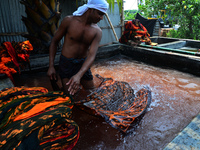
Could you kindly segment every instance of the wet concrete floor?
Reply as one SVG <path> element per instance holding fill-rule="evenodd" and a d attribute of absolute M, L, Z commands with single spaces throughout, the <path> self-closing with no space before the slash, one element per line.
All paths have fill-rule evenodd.
<path fill-rule="evenodd" d="M 152 102 L 149 109 L 140 122 L 135 130 L 126 135 L 121 134 L 119 131 L 113 128 L 108 124 L 107 124 L 103 118 L 98 118 L 87 113 L 75 107 L 73 109 L 73 118 L 80 127 L 80 136 L 79 140 L 74 148 L 76 150 L 158 150 L 162 149 L 177 136 L 178 133 L 183 130 L 200 111 L 200 77 L 193 76 L 193 75 L 165 68 L 154 67 L 146 64 L 122 57 L 115 57 L 108 60 L 102 60 L 95 62 L 91 69 L 94 74 L 99 74 L 104 77 L 110 77 L 115 80 L 128 82 L 135 91 L 135 92 L 144 86 L 149 86 L 152 92 Z M 46 75 L 46 72 L 36 72 L 38 73 L 31 74 L 23 73 L 16 82 L 17 86 L 27 86 L 29 87 L 36 86 L 46 87 L 50 92 L 52 89 L 49 79 Z"/>

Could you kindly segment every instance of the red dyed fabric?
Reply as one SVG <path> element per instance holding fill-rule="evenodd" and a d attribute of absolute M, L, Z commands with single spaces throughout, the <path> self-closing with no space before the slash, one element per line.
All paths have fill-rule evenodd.
<path fill-rule="evenodd" d="M 6 48 L 9 54 L 12 59 L 12 61 L 16 67 L 17 67 L 19 72 L 20 72 L 20 69 L 19 64 L 17 60 L 17 55 L 15 50 L 10 42 L 4 42 L 3 44 Z"/>
<path fill-rule="evenodd" d="M 15 83 L 13 79 L 12 74 L 17 73 L 17 72 L 20 73 L 20 69 L 24 69 L 26 64 L 27 65 L 30 67 L 29 60 L 29 53 L 34 49 L 29 41 L 25 41 L 23 42 L 4 42 L 0 48 L 0 72 L 1 74 L 5 74 L 10 78 L 14 85 Z"/>
<path fill-rule="evenodd" d="M 12 68 L 10 68 L 6 66 L 5 65 L 3 62 L 0 62 L 0 74 L 6 74 L 10 79 L 13 83 L 15 83 L 12 75 L 13 74 L 18 72 L 14 69 Z"/>
<path fill-rule="evenodd" d="M 125 23 L 125 29 L 120 39 L 119 40 L 120 43 L 127 44 L 128 40 L 130 40 L 135 41 L 135 37 L 137 36 L 141 37 L 141 42 L 145 42 L 146 40 L 146 38 L 150 37 L 150 35 L 147 30 L 140 22 L 138 19 L 134 19 L 136 20 L 128 21 Z"/>

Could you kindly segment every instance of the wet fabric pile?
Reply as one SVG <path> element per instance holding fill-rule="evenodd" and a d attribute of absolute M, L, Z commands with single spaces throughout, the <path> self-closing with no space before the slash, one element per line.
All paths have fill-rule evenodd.
<path fill-rule="evenodd" d="M 118 129 L 124 133 L 126 133 L 128 130 L 133 124 L 136 119 L 137 118 L 145 114 L 145 113 L 151 102 L 151 92 L 148 87 L 142 89 L 138 91 L 134 94 L 134 90 L 132 89 L 128 83 L 120 81 L 116 81 L 111 78 L 104 78 L 99 75 L 95 75 L 102 80 L 102 82 L 99 88 L 86 97 L 86 99 L 75 102 L 76 105 L 83 110 L 84 110 L 94 115 L 100 116 L 104 118 L 111 126 L 117 129 Z"/>
<path fill-rule="evenodd" d="M 62 92 L 57 91 L 53 92 L 49 92 L 46 88 L 40 87 L 34 87 L 30 88 L 22 87 L 12 87 L 0 91 L 0 149 L 7 150 L 13 149 L 20 150 L 24 150 L 57 149 L 72 149 L 78 141 L 79 137 L 79 126 L 71 119 L 72 113 L 72 109 L 74 104 L 71 98 Z"/>
<path fill-rule="evenodd" d="M 156 21 L 159 19 L 154 18 L 148 19 L 141 15 L 142 14 L 137 13 L 135 17 L 135 19 L 141 20 L 140 21 L 140 22 L 143 26 L 144 24 L 144 26 L 147 30 L 151 37 L 154 36 L 156 35 L 153 35 L 153 31 L 155 27 L 156 23 Z"/>
<path fill-rule="evenodd" d="M 141 42 L 145 42 L 145 43 L 150 45 L 151 44 L 150 35 L 147 30 L 140 22 L 138 19 L 135 19 L 131 21 L 127 21 L 125 24 L 125 29 L 120 39 L 119 40 L 120 43 L 126 44 L 130 41 L 133 41 L 138 43 Z"/>
<path fill-rule="evenodd" d="M 11 74 L 20 73 L 20 69 L 23 69 L 27 66 L 29 66 L 30 69 L 29 55 L 33 48 L 30 42 L 27 40 L 28 41 L 18 42 L 3 42 L 0 46 L 0 74 L 5 74 L 10 78 L 13 83 L 14 84 L 15 84 L 14 80 Z"/>

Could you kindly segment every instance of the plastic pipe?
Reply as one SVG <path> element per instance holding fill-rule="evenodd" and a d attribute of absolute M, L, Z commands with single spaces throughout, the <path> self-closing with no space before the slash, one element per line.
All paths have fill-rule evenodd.
<path fill-rule="evenodd" d="M 166 51 L 177 52 L 178 53 L 187 54 L 191 55 L 200 56 L 200 53 L 198 52 L 191 52 L 177 49 L 174 49 L 162 47 L 147 45 L 143 45 L 141 44 L 137 46 L 145 47 L 153 49 L 163 50 Z"/>

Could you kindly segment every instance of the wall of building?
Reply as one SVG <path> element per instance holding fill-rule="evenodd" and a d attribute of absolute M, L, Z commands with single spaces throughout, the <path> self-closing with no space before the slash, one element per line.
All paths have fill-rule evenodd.
<path fill-rule="evenodd" d="M 23 34 L 27 32 L 26 28 L 22 21 L 21 22 L 21 17 L 22 15 L 25 16 L 25 7 L 17 0 L 1 0 L 0 3 L 0 43 L 2 43 L 4 41 L 22 41 L 27 40 L 20 35 Z"/>
<path fill-rule="evenodd" d="M 0 43 L 4 42 L 5 41 L 14 41 L 18 42 L 28 40 L 20 35 L 22 34 L 26 34 L 27 30 L 24 24 L 21 19 L 22 19 L 22 15 L 26 17 L 25 9 L 24 5 L 21 4 L 20 1 L 12 0 L 1 0 L 0 3 L 0 19 L 1 17 L 0 24 Z M 100 45 L 106 45 L 116 41 L 116 39 L 109 23 L 107 18 L 105 16 L 104 19 L 99 23 L 98 24 L 102 30 L 103 33 L 102 38 Z M 108 14 L 109 18 L 110 19 L 115 31 L 118 38 L 122 37 L 121 36 L 121 18 L 119 10 L 117 3 L 115 3 L 115 7 L 114 10 L 108 10 Z M 77 9 L 76 2 L 77 1 L 67 0 L 60 0 L 61 17 L 61 21 L 66 15 L 72 15 L 73 12 Z M 61 43 L 62 45 L 63 41 L 62 39 Z"/>

